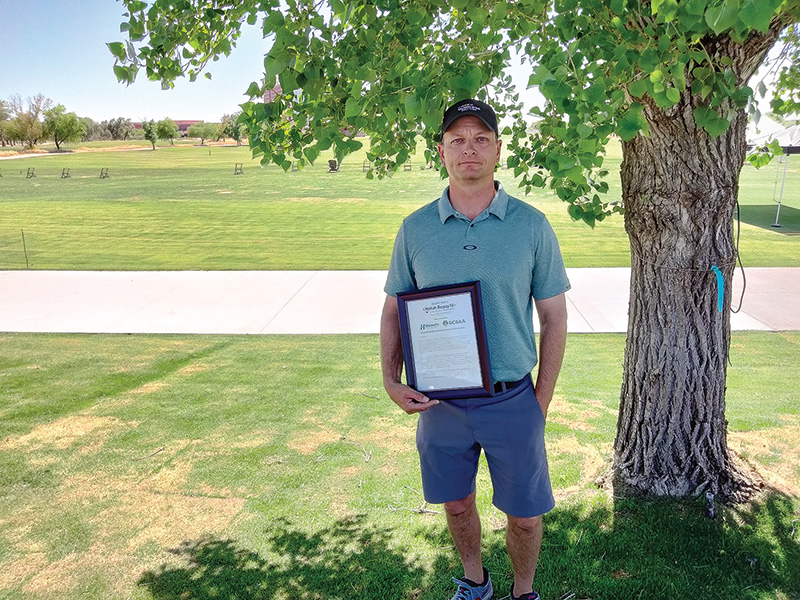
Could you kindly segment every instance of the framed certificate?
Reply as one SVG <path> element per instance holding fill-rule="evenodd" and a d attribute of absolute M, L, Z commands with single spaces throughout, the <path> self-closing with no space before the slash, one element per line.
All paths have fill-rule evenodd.
<path fill-rule="evenodd" d="M 402 343 L 407 381 L 408 385 L 431 398 L 442 399 L 494 395 L 479 282 L 474 282 L 430 288 L 397 294 Z"/>

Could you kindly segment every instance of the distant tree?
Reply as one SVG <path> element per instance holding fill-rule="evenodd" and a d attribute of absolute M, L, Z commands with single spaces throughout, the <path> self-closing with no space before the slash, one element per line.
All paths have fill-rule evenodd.
<path fill-rule="evenodd" d="M 44 134 L 52 138 L 56 145 L 57 150 L 61 150 L 61 145 L 65 142 L 79 142 L 86 133 L 86 127 L 74 112 L 67 113 L 66 108 L 60 104 L 52 108 L 48 109 L 44 111 Z"/>
<path fill-rule="evenodd" d="M 238 122 L 238 119 L 241 114 L 241 111 L 236 113 L 223 115 L 221 126 L 221 132 L 224 137 L 236 140 L 237 146 L 241 144 L 241 140 L 247 135 L 247 128 L 245 124 Z"/>
<path fill-rule="evenodd" d="M 11 112 L 5 101 L 0 101 L 0 145 L 5 146 L 11 142 L 6 135 L 6 130 L 11 118 Z"/>
<path fill-rule="evenodd" d="M 22 132 L 17 118 L 10 119 L 2 124 L 4 135 L 10 145 L 14 145 L 25 142 L 25 138 Z"/>
<path fill-rule="evenodd" d="M 171 145 L 174 145 L 174 139 L 178 133 L 179 129 L 175 122 L 168 118 L 159 121 L 156 125 L 156 133 L 158 138 L 164 140 L 169 140 Z"/>
<path fill-rule="evenodd" d="M 106 126 L 87 117 L 81 119 L 85 129 L 85 132 L 81 141 L 95 141 L 112 139 L 110 132 Z"/>
<path fill-rule="evenodd" d="M 151 142 L 153 151 L 156 149 L 156 143 L 158 139 L 157 126 L 156 122 L 153 120 L 146 120 L 142 122 L 142 129 L 144 133 L 144 138 Z"/>
<path fill-rule="evenodd" d="M 40 94 L 32 98 L 28 98 L 27 102 L 23 102 L 20 96 L 12 96 L 10 101 L 11 105 L 11 111 L 15 118 L 15 133 L 18 139 L 26 142 L 29 147 L 35 146 L 38 141 L 44 137 L 45 131 L 45 127 L 43 121 L 44 112 L 50 108 L 52 101 Z"/>
<path fill-rule="evenodd" d="M 130 138 L 134 128 L 129 119 L 121 117 L 102 122 L 101 125 L 107 128 L 112 140 L 126 140 Z"/>
<path fill-rule="evenodd" d="M 219 124 L 211 123 L 201 121 L 190 126 L 187 131 L 189 137 L 198 138 L 201 140 L 201 145 L 204 145 L 205 140 L 216 139 L 220 133 L 220 128 Z"/>

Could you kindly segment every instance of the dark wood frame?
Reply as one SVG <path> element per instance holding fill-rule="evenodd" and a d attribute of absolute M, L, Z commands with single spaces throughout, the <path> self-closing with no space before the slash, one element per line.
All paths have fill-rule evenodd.
<path fill-rule="evenodd" d="M 477 352 L 480 366 L 482 385 L 478 387 L 447 389 L 426 390 L 422 392 L 431 399 L 446 399 L 493 396 L 494 394 L 481 293 L 479 280 L 465 283 L 428 288 L 401 293 L 397 295 L 401 336 L 407 383 L 411 387 L 417 390 L 417 378 L 413 355 L 412 336 L 409 325 L 408 303 L 426 299 L 445 298 L 452 295 L 469 294 L 472 308 L 472 315 L 476 337 Z"/>

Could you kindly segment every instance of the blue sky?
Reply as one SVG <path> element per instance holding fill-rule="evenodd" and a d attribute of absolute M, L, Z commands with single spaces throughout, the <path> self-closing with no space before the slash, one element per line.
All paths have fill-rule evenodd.
<path fill-rule="evenodd" d="M 239 111 L 238 105 L 248 100 L 244 93 L 250 83 L 262 77 L 264 55 L 269 47 L 258 27 L 246 27 L 231 55 L 210 64 L 211 80 L 200 77 L 195 83 L 180 78 L 172 90 L 162 90 L 158 82 L 147 81 L 143 75 L 130 87 L 118 83 L 113 73 L 114 60 L 106 46 L 107 42 L 124 41 L 125 37 L 119 30 L 124 8 L 116 0 L 0 0 L 0 100 L 7 100 L 15 94 L 24 100 L 37 94 L 42 94 L 71 112 L 99 121 L 119 117 L 140 121 L 146 119 L 202 120 L 218 122 L 223 115 Z M 536 90 L 525 90 L 528 75 L 521 69 L 512 69 L 511 73 L 527 105 L 539 104 L 541 98 Z M 763 103 L 762 111 L 769 108 Z"/>
<path fill-rule="evenodd" d="M 147 81 L 142 73 L 131 87 L 118 83 L 113 73 L 114 60 L 105 43 L 125 40 L 119 29 L 124 10 L 121 4 L 113 0 L 0 0 L 0 100 L 7 100 L 13 95 L 19 95 L 23 100 L 40 93 L 71 112 L 99 121 L 123 116 L 134 121 L 167 118 L 218 122 L 224 114 L 236 112 L 239 104 L 248 100 L 244 93 L 251 82 L 262 78 L 263 56 L 269 47 L 257 27 L 248 27 L 230 56 L 211 64 L 212 81 L 201 78 L 193 84 L 186 79 L 177 80 L 174 90 L 161 90 L 160 83 Z"/>
<path fill-rule="evenodd" d="M 147 81 L 143 74 L 129 88 L 117 82 L 113 72 L 114 59 L 106 47 L 107 42 L 124 41 L 126 37 L 118 31 L 124 9 L 116 0 L 0 0 L 0 100 L 8 100 L 13 94 L 25 99 L 41 94 L 66 107 L 67 111 L 99 121 L 120 117 L 138 121 L 146 119 L 202 120 L 218 122 L 223 115 L 239 111 L 238 105 L 248 100 L 244 93 L 250 83 L 262 79 L 263 57 L 269 48 L 258 27 L 246 27 L 231 56 L 210 64 L 211 80 L 200 77 L 195 83 L 179 78 L 172 90 L 162 90 L 158 82 Z M 531 104 L 539 101 L 536 90 L 525 91 L 527 75 L 518 70 L 515 75 L 524 97 Z"/>

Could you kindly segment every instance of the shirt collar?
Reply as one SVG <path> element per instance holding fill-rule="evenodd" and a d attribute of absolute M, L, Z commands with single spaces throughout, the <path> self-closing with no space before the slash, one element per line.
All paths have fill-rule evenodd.
<path fill-rule="evenodd" d="M 494 182 L 496 192 L 494 198 L 485 212 L 493 214 L 501 220 L 504 220 L 507 211 L 508 201 L 509 198 L 502 185 L 498 180 Z M 453 207 L 449 197 L 449 185 L 443 192 L 438 202 L 438 209 L 441 222 L 444 224 L 447 219 L 452 216 L 454 217 L 458 215 L 457 211 Z"/>

